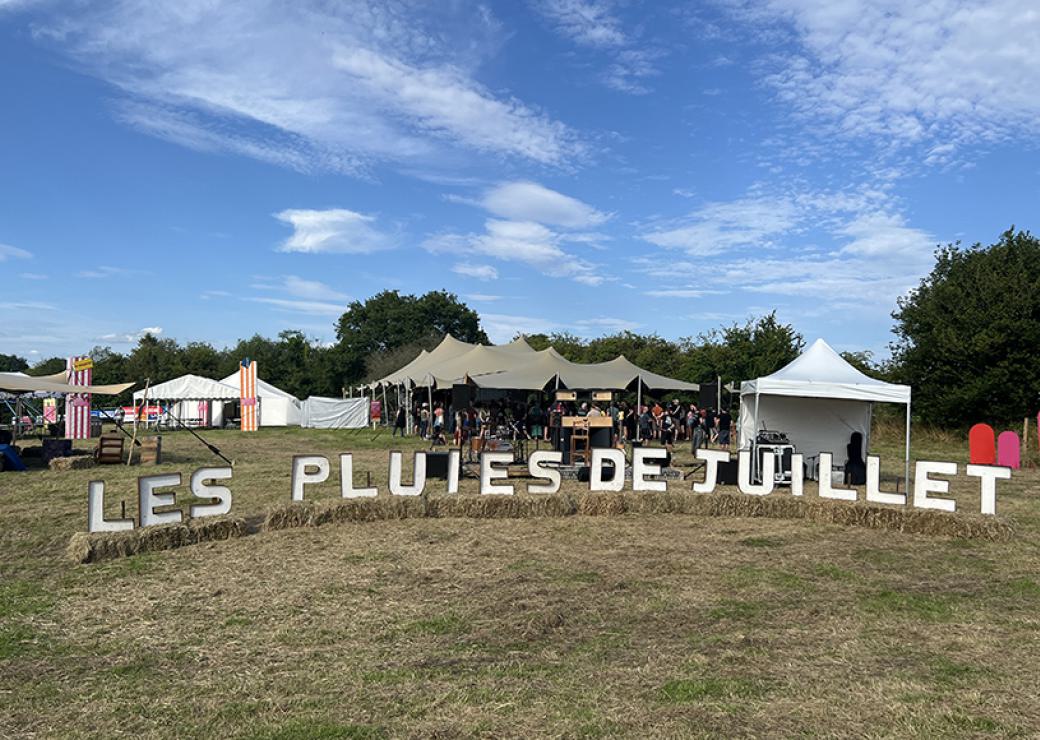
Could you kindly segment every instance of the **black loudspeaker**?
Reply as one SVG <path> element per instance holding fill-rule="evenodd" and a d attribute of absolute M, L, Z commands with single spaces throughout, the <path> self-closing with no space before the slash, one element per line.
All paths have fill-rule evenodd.
<path fill-rule="evenodd" d="M 700 385 L 698 400 L 698 406 L 701 408 L 711 408 L 718 409 L 717 388 L 715 382 L 705 382 Z"/>
<path fill-rule="evenodd" d="M 738 485 L 738 463 L 735 459 L 727 462 L 719 462 L 717 472 L 717 483 L 721 485 L 727 485 L 734 486 Z"/>
<path fill-rule="evenodd" d="M 577 473 L 577 481 L 582 482 L 588 483 L 590 479 L 590 473 L 591 467 L 586 465 L 578 468 Z"/>
<path fill-rule="evenodd" d="M 456 411 L 468 408 L 473 404 L 473 388 L 467 384 L 453 384 L 452 389 L 452 396 L 451 405 Z"/>
<path fill-rule="evenodd" d="M 426 452 L 426 474 L 427 478 L 436 479 L 447 479 L 448 475 L 449 452 Z M 460 468 L 461 466 L 461 455 L 460 457 Z"/>

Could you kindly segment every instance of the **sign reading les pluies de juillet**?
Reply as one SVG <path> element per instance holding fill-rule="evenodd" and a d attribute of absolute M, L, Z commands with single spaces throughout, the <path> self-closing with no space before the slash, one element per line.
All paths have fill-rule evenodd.
<path fill-rule="evenodd" d="M 181 473 L 168 473 L 138 478 L 138 515 L 140 527 L 182 522 L 182 511 L 171 507 L 176 504 L 176 493 L 168 489 L 182 485 Z M 914 508 L 956 512 L 956 501 L 949 497 L 949 477 L 958 475 L 957 463 L 920 461 L 916 462 L 911 503 Z M 231 511 L 232 492 L 214 481 L 231 481 L 232 467 L 203 467 L 192 473 L 188 486 L 193 497 L 201 501 L 188 507 L 191 518 L 225 515 Z M 592 449 L 589 482 L 589 491 L 623 491 L 626 483 L 624 451 L 616 449 Z M 634 448 L 632 459 L 631 490 L 638 491 L 667 491 L 666 481 L 659 479 L 667 453 L 664 449 Z M 527 494 L 552 494 L 560 490 L 562 452 L 543 450 L 529 454 L 528 471 L 534 481 L 526 485 Z M 479 492 L 483 495 L 515 495 L 516 487 L 507 481 L 507 466 L 514 461 L 512 452 L 484 452 L 480 458 Z M 295 455 L 291 462 L 291 501 L 303 501 L 306 486 L 327 482 L 331 473 L 330 458 L 320 455 Z M 414 453 L 412 482 L 404 483 L 402 451 L 390 451 L 388 489 L 393 496 L 420 496 L 426 489 L 426 453 Z M 105 482 L 91 481 L 88 488 L 88 532 L 130 530 L 135 527 L 134 519 L 104 519 Z M 760 483 L 753 483 L 749 450 L 739 451 L 738 488 L 743 495 L 764 496 L 774 491 L 774 457 L 763 457 Z M 996 480 L 1011 478 L 1011 470 L 1005 467 L 968 464 L 965 473 L 980 480 L 981 514 L 996 514 Z M 880 457 L 867 456 L 865 502 L 906 507 L 907 493 L 880 490 Z M 836 486 L 832 478 L 832 454 L 820 453 L 818 492 L 820 498 L 851 502 L 858 501 L 858 490 Z M 718 465 L 730 459 L 727 451 L 700 449 L 695 455 L 705 463 L 705 480 L 693 484 L 694 494 L 712 494 L 717 487 Z M 379 493 L 375 487 L 356 488 L 354 484 L 352 453 L 340 454 L 340 492 L 344 499 L 374 497 Z M 449 450 L 448 473 L 444 493 L 458 494 L 461 452 Z M 803 462 L 801 454 L 793 454 L 790 495 L 803 496 Z"/>

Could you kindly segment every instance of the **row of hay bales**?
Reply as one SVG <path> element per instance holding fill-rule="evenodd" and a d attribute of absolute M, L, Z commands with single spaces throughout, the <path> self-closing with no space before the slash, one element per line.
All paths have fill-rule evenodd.
<path fill-rule="evenodd" d="M 755 496 L 725 493 L 701 495 L 686 493 L 585 493 L 573 494 L 497 496 L 471 495 L 404 497 L 392 496 L 324 502 L 295 503 L 269 511 L 263 525 L 264 531 L 335 524 L 415 518 L 532 518 L 637 514 L 679 514 L 714 517 L 736 517 L 790 519 L 944 537 L 1007 541 L 1015 534 L 1012 522 L 1004 518 L 862 504 L 810 501 L 789 496 Z M 86 563 L 244 536 L 248 531 L 243 518 L 192 519 L 185 523 L 119 532 L 76 533 L 70 541 L 66 553 L 73 562 Z"/>
<path fill-rule="evenodd" d="M 77 563 L 90 563 L 144 553 L 172 549 L 212 541 L 227 540 L 243 536 L 247 530 L 245 519 L 230 517 L 192 519 L 180 524 L 140 528 L 132 530 L 113 532 L 76 533 L 70 539 L 66 552 L 68 558 Z"/>
<path fill-rule="evenodd" d="M 891 530 L 914 534 L 1007 541 L 1015 534 L 1012 522 L 998 517 L 947 513 L 939 511 L 805 500 L 789 496 L 755 496 L 725 493 L 701 495 L 686 493 L 590 493 L 508 496 L 381 497 L 333 502 L 309 502 L 292 504 L 269 512 L 264 523 L 265 531 L 336 523 L 415 518 L 525 518 L 635 514 L 681 514 L 701 516 L 800 519 L 821 523 Z"/>

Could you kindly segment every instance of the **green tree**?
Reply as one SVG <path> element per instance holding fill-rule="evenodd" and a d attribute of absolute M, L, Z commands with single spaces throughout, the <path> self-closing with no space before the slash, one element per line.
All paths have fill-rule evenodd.
<path fill-rule="evenodd" d="M 916 289 L 898 300 L 893 357 L 896 378 L 913 386 L 915 410 L 927 421 L 947 425 L 964 425 L 981 420 L 998 423 L 1016 421 L 1036 413 L 1039 405 L 1040 367 L 1036 360 L 1040 344 L 1040 241 L 1029 233 L 1010 229 L 992 246 L 948 244 L 935 250 L 936 264 Z"/>
<path fill-rule="evenodd" d="M 21 372 L 27 370 L 29 366 L 28 362 L 24 359 L 15 355 L 0 354 L 0 372 Z"/>
<path fill-rule="evenodd" d="M 383 291 L 363 302 L 353 301 L 337 323 L 337 350 L 341 364 L 339 378 L 344 384 L 358 381 L 364 377 L 366 363 L 370 356 L 422 341 L 431 334 L 441 337 L 448 332 L 462 341 L 488 343 L 487 336 L 481 328 L 478 314 L 463 303 L 453 294 L 436 290 L 421 296 L 401 295 L 396 291 Z"/>
<path fill-rule="evenodd" d="M 52 375 L 66 370 L 67 364 L 66 358 L 52 357 L 38 362 L 32 366 L 28 374 L 35 376 L 41 376 Z"/>

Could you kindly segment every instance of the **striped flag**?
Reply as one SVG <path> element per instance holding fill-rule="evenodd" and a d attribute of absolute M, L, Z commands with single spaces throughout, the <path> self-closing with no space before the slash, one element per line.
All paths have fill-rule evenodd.
<path fill-rule="evenodd" d="M 91 438 L 91 406 L 92 398 L 90 394 L 66 394 L 65 416 L 66 438 L 75 440 Z M 92 381 L 92 365 L 88 362 L 89 358 L 85 357 L 72 357 L 67 359 L 66 377 L 68 385 L 81 386 L 90 385 Z"/>
<path fill-rule="evenodd" d="M 256 393 L 257 363 L 246 358 L 240 365 L 241 431 L 257 431 L 259 423 L 259 407 Z"/>

